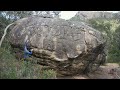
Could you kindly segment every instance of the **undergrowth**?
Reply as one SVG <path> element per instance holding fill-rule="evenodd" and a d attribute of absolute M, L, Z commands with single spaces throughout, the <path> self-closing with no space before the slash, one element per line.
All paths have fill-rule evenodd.
<path fill-rule="evenodd" d="M 10 45 L 7 41 L 5 41 L 0 49 L 0 79 L 52 79 L 56 78 L 56 73 L 55 71 L 50 69 L 48 70 L 43 70 L 41 65 L 31 63 L 30 61 L 19 60 L 16 59 L 14 53 L 10 50 L 12 49 Z"/>

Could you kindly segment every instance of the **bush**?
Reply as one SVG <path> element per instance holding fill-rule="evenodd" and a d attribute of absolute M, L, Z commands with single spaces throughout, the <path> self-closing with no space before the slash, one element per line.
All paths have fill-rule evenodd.
<path fill-rule="evenodd" d="M 13 79 L 11 78 L 16 78 L 16 69 L 15 71 L 16 67 L 14 66 L 15 62 L 14 64 L 15 59 L 13 55 L 11 55 L 9 50 L 7 50 L 4 48 L 0 48 L 0 78 L 4 78 L 9 79 L 7 78 Z"/>
<path fill-rule="evenodd" d="M 56 74 L 54 70 L 46 70 L 42 71 L 41 75 L 42 73 L 42 78 L 45 79 L 52 79 L 56 78 Z"/>
<path fill-rule="evenodd" d="M 42 67 L 41 66 L 37 64 L 33 64 L 33 63 L 28 60 L 30 60 L 29 57 L 27 61 L 20 60 L 19 62 L 17 59 L 16 59 L 13 53 L 12 51 L 11 53 L 11 48 L 9 43 L 8 42 L 4 42 L 4 44 L 3 44 L 1 49 L 0 47 L 0 79 L 51 79 L 56 78 L 56 72 L 52 70 L 42 70 Z"/>
<path fill-rule="evenodd" d="M 107 51 L 108 49 L 107 53 L 108 51 L 107 58 L 108 56 L 107 61 L 107 62 L 114 63 L 119 63 L 120 62 L 119 57 L 120 59 L 120 48 L 119 47 L 120 45 L 116 44 L 120 42 L 118 37 L 117 36 L 119 36 L 120 34 L 118 35 L 118 32 L 120 33 L 120 30 L 117 29 L 120 27 L 120 24 L 118 20 L 112 19 L 101 19 L 97 18 L 99 19 L 93 19 L 89 20 L 89 22 L 92 26 L 94 28 L 97 30 L 98 30 L 104 34 L 107 40 L 107 48 L 108 46 Z M 115 31 L 119 31 L 117 32 Z"/>

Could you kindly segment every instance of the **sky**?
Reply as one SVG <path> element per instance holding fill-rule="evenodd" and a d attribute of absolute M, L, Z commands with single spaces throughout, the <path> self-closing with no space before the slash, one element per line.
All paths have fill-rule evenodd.
<path fill-rule="evenodd" d="M 61 11 L 60 16 L 60 18 L 67 20 L 75 16 L 78 11 Z M 111 12 L 115 13 L 119 11 L 108 11 L 106 12 Z"/>
<path fill-rule="evenodd" d="M 60 16 L 60 18 L 67 20 L 75 16 L 78 11 L 61 11 Z"/>

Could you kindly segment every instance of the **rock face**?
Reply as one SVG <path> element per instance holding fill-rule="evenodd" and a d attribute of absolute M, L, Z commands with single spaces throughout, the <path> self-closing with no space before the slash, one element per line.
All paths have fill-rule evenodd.
<path fill-rule="evenodd" d="M 95 18 L 104 18 L 109 19 L 114 18 L 114 13 L 108 12 L 94 11 L 80 11 L 73 17 L 77 17 L 81 20 L 84 21 Z"/>
<path fill-rule="evenodd" d="M 19 20 L 15 22 L 17 24 L 13 27 L 12 28 L 10 34 L 10 44 L 14 46 L 20 48 L 24 46 L 24 43 L 27 39 L 29 48 L 33 50 L 33 56 L 38 58 L 39 63 L 42 64 L 47 65 L 55 69 L 58 73 L 66 75 L 71 75 L 83 72 L 84 71 L 89 72 L 93 71 L 101 64 L 105 61 L 105 55 L 104 51 L 105 45 L 105 41 L 103 35 L 98 31 L 86 25 L 79 22 L 74 22 L 66 21 L 62 19 L 53 18 L 41 17 L 34 16 L 32 17 L 27 17 Z"/>

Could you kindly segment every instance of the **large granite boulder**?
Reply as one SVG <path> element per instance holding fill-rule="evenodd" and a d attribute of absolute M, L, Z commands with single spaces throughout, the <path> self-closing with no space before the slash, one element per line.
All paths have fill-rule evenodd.
<path fill-rule="evenodd" d="M 78 22 L 64 21 L 66 20 L 55 18 L 46 17 L 30 16 L 32 17 L 27 17 L 19 20 L 15 22 L 15 25 L 11 28 L 10 35 L 10 41 L 11 45 L 15 47 L 20 48 L 24 46 L 25 41 L 28 41 L 28 45 L 30 49 L 32 49 L 33 54 L 31 55 L 33 56 L 37 58 L 38 58 L 39 63 L 42 64 L 47 65 L 55 69 L 59 73 L 65 75 L 70 75 L 80 73 L 84 71 L 85 72 L 90 72 L 96 70 L 97 67 L 102 64 L 105 60 L 105 43 L 104 36 L 98 31 L 82 23 Z"/>

